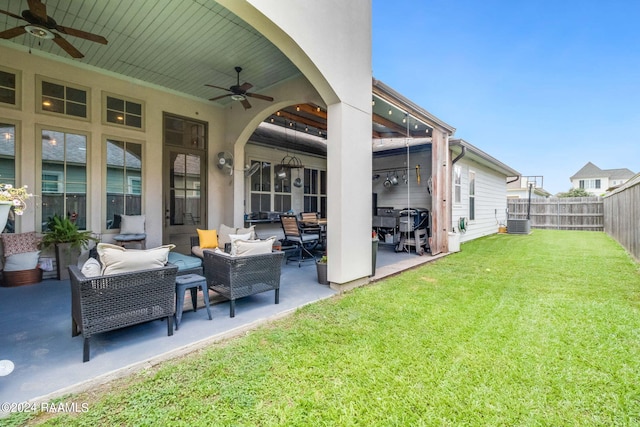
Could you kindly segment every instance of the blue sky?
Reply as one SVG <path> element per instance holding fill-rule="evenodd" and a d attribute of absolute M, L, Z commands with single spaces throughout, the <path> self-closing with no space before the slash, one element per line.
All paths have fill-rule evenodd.
<path fill-rule="evenodd" d="M 569 177 L 590 161 L 603 169 L 628 168 L 637 173 L 640 167 L 640 0 L 593 1 L 557 0 L 512 1 L 484 0 L 373 0 L 373 75 L 442 120 L 456 128 L 455 137 L 464 139 L 525 175 L 544 175 L 544 188 L 553 194 L 570 188 Z"/>

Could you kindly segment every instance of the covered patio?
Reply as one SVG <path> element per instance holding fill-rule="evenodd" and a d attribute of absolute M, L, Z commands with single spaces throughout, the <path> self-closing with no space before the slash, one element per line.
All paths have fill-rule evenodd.
<path fill-rule="evenodd" d="M 280 304 L 274 305 L 272 291 L 237 300 L 236 317 L 229 318 L 229 302 L 220 302 L 212 306 L 213 320 L 209 321 L 205 310 L 185 311 L 179 328 L 172 337 L 167 336 L 165 321 L 153 321 L 92 337 L 92 357 L 90 362 L 82 363 L 82 337 L 71 337 L 70 290 L 68 281 L 46 280 L 38 284 L 9 288 L 0 288 L 0 312 L 4 313 L 0 320 L 0 360 L 10 360 L 15 366 L 13 372 L 0 378 L 0 402 L 19 402 L 48 400 L 67 393 L 80 391 L 169 359 L 203 348 L 216 342 L 242 333 L 290 313 L 300 307 L 335 295 L 337 291 L 317 283 L 315 266 L 308 262 L 298 269 L 297 262 L 283 265 L 281 280 Z M 395 253 L 392 248 L 381 246 L 378 252 L 376 274 L 371 280 L 378 280 L 438 258 L 431 256 L 418 256 L 414 253 Z"/>

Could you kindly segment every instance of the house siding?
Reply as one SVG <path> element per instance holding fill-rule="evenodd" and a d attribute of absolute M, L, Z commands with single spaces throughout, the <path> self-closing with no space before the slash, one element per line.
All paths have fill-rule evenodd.
<path fill-rule="evenodd" d="M 460 232 L 460 241 L 463 242 L 496 233 L 500 223 L 506 223 L 506 210 L 507 206 L 506 191 L 506 177 L 480 164 L 462 159 L 457 163 L 462 169 L 461 187 L 462 191 L 461 203 L 452 205 L 452 223 L 455 231 L 459 233 L 459 221 L 462 217 L 467 219 L 466 232 Z M 475 220 L 469 220 L 469 171 L 475 172 Z"/>

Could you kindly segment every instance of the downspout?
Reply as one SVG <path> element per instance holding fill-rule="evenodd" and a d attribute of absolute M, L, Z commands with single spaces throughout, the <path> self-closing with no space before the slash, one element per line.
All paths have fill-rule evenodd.
<path fill-rule="evenodd" d="M 508 184 L 518 181 L 521 177 L 522 176 L 518 176 L 516 177 L 512 180 L 511 181 L 507 181 L 506 184 Z"/>
<path fill-rule="evenodd" d="M 466 147 L 463 145 L 461 145 L 461 150 L 462 150 L 460 154 L 452 160 L 452 165 L 454 164 L 462 158 L 466 153 Z"/>

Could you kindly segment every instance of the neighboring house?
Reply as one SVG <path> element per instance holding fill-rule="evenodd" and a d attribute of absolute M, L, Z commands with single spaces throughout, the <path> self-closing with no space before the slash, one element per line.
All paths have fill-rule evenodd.
<path fill-rule="evenodd" d="M 520 176 L 519 172 L 515 170 L 462 139 L 454 139 L 449 141 L 453 159 L 452 182 L 452 224 L 455 231 L 460 232 L 460 241 L 465 242 L 483 236 L 496 233 L 500 224 L 506 224 L 507 214 L 506 177 Z"/>
<path fill-rule="evenodd" d="M 517 177 L 507 177 L 507 199 L 528 199 L 530 194 L 532 199 L 535 198 L 547 198 L 551 196 L 551 194 L 543 188 L 543 176 L 521 176 Z"/>
<path fill-rule="evenodd" d="M 595 195 L 601 195 L 610 190 L 623 184 L 636 174 L 627 168 L 613 169 L 601 169 L 591 162 L 589 162 L 570 178 L 572 184 L 572 188 L 581 188 Z"/>

